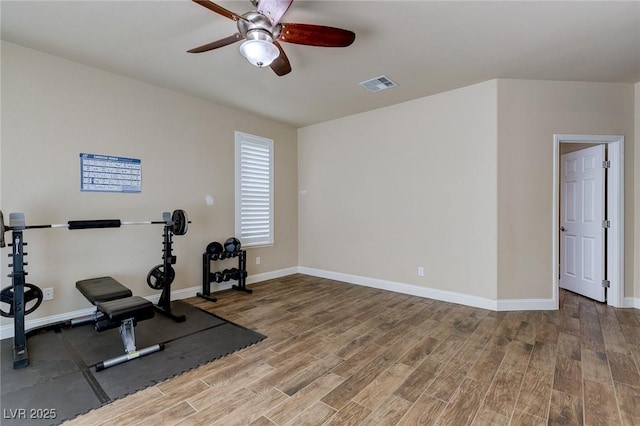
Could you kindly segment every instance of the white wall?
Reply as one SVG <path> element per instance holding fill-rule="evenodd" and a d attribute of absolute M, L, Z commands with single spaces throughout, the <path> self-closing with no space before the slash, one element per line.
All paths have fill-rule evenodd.
<path fill-rule="evenodd" d="M 496 300 L 497 264 L 497 119 L 496 80 L 300 129 L 298 133 L 299 175 L 299 260 L 302 267 L 466 294 Z M 425 267 L 425 277 L 417 277 L 417 266 Z"/>
<path fill-rule="evenodd" d="M 488 82 L 317 125 L 296 130 L 284 125 L 4 42 L 2 48 L 0 171 L 0 206 L 8 222 L 8 212 L 25 211 L 28 224 L 62 223 L 74 219 L 160 220 L 162 211 L 184 208 L 193 220 L 188 235 L 175 238 L 177 290 L 201 285 L 201 253 L 209 241 L 225 239 L 233 233 L 233 133 L 236 129 L 276 140 L 276 246 L 249 251 L 250 275 L 301 267 L 420 289 L 434 289 L 488 300 L 550 298 L 550 242 L 547 226 L 551 218 L 551 166 L 553 133 L 601 133 L 626 135 L 626 297 L 640 298 L 640 170 L 640 151 L 634 138 L 640 128 L 640 86 L 503 80 Z M 150 267 L 161 263 L 161 226 L 144 226 L 107 230 L 27 230 L 29 282 L 54 289 L 56 297 L 27 319 L 43 317 L 89 307 L 75 288 L 75 280 L 110 274 L 143 296 L 157 294 L 143 282 Z M 79 192 L 79 152 L 99 153 L 141 158 L 143 170 L 142 194 L 100 194 Z M 8 287 L 7 248 L 2 249 L 2 287 Z M 216 198 L 213 207 L 204 203 L 206 194 Z M 417 266 L 425 267 L 425 277 L 417 277 Z M 254 256 L 260 256 L 263 264 L 256 266 Z"/>
<path fill-rule="evenodd" d="M 625 296 L 633 295 L 634 266 L 639 248 L 637 239 L 633 239 L 636 219 L 634 177 L 636 146 L 633 123 L 634 105 L 633 84 L 623 84 L 513 80 L 498 80 L 498 259 L 499 299 L 552 298 L 553 238 L 552 232 L 553 210 L 553 134 L 625 135 Z"/>
<path fill-rule="evenodd" d="M 558 133 L 581 134 L 620 134 L 625 136 L 625 297 L 632 298 L 640 291 L 638 220 L 638 152 L 634 124 L 638 128 L 638 85 L 624 84 L 507 80 L 497 80 L 333 121 L 298 129 L 299 183 L 300 265 L 317 274 L 430 296 L 415 287 L 455 292 L 465 304 L 464 295 L 475 296 L 516 306 L 552 306 L 552 276 L 553 134 Z M 416 277 L 417 266 L 425 266 L 425 277 Z"/>
<path fill-rule="evenodd" d="M 162 220 L 162 211 L 186 210 L 192 222 L 187 235 L 174 237 L 174 253 L 178 259 L 173 288 L 177 290 L 201 285 L 203 251 L 210 241 L 223 241 L 234 233 L 234 130 L 275 139 L 276 243 L 273 247 L 249 250 L 249 275 L 297 267 L 297 160 L 296 129 L 285 125 L 11 44 L 2 42 L 2 111 L 0 203 L 7 223 L 9 212 L 25 212 L 27 224 L 65 223 L 69 220 L 114 218 L 126 221 Z M 150 268 L 162 262 L 162 225 L 150 226 L 124 226 L 118 229 L 77 230 L 55 229 L 25 231 L 28 250 L 27 282 L 54 288 L 55 300 L 45 302 L 28 320 L 91 307 L 75 288 L 76 280 L 105 275 L 113 276 L 141 296 L 159 295 L 146 285 L 145 278 Z M 137 158 L 142 160 L 142 194 L 81 193 L 79 181 L 79 156 L 81 152 Z M 2 248 L 2 288 L 10 285 L 6 256 L 11 250 Z M 215 198 L 213 207 L 205 203 L 206 194 Z M 253 258 L 261 255 L 262 265 L 256 266 Z M 233 267 L 235 262 L 228 260 L 225 267 Z"/>

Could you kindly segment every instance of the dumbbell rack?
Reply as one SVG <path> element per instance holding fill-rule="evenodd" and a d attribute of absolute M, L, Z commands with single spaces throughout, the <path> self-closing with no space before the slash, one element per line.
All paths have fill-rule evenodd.
<path fill-rule="evenodd" d="M 203 254 L 203 267 L 202 292 L 198 292 L 197 296 L 213 302 L 218 300 L 211 295 L 211 290 L 210 283 L 212 282 L 211 265 L 211 261 L 224 260 L 205 252 Z M 240 251 L 231 253 L 226 253 L 225 259 L 238 257 L 238 273 L 237 284 L 232 285 L 232 289 L 248 293 L 252 293 L 252 289 L 246 288 L 246 279 L 247 275 L 246 268 L 246 253 L 245 249 Z"/>

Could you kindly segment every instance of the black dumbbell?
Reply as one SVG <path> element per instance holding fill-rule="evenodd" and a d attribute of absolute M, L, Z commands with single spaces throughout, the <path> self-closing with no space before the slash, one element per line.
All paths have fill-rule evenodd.
<path fill-rule="evenodd" d="M 228 269 L 226 269 L 222 271 L 222 273 L 223 281 L 227 282 L 228 281 L 231 279 L 231 271 Z"/>
<path fill-rule="evenodd" d="M 223 281 L 223 276 L 222 272 L 218 271 L 219 272 L 211 273 L 210 274 L 210 282 L 216 281 L 214 282 L 219 283 Z"/>
<path fill-rule="evenodd" d="M 238 280 L 240 276 L 240 272 L 237 268 L 233 268 L 229 270 L 230 274 L 230 279 L 234 280 Z"/>

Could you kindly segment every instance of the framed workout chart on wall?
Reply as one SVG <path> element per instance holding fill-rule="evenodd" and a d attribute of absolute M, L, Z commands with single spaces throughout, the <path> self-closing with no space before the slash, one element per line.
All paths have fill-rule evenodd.
<path fill-rule="evenodd" d="M 80 153 L 80 179 L 81 191 L 86 192 L 108 192 L 131 193 L 137 193 L 141 192 L 141 160 L 139 159 L 84 153 Z"/>

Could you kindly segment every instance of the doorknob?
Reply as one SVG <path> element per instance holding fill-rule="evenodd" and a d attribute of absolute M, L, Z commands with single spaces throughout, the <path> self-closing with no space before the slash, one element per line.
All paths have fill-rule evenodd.
<path fill-rule="evenodd" d="M 562 232 L 566 232 L 568 230 L 563 226 L 562 225 L 560 229 Z"/>

